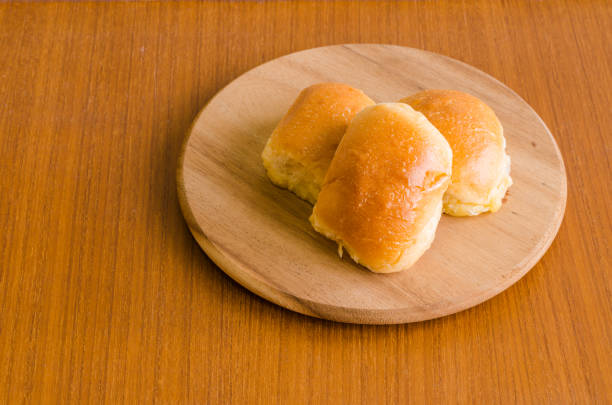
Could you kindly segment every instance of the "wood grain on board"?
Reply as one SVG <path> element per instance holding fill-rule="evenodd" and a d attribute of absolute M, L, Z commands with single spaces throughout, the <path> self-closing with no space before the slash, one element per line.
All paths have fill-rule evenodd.
<path fill-rule="evenodd" d="M 561 222 L 566 202 L 566 175 L 558 147 L 542 120 L 521 98 L 501 83 L 475 68 L 444 56 L 412 48 L 387 45 L 355 44 L 314 48 L 284 56 L 259 66 L 235 79 L 208 102 L 188 132 L 179 160 L 177 177 L 179 200 L 190 230 L 209 257 L 237 282 L 266 299 L 304 314 L 344 322 L 380 324 L 414 322 L 445 316 L 476 305 L 502 291 L 523 276 L 542 256 L 554 238 Z M 495 110 L 503 126 L 512 165 L 513 186 L 501 211 L 471 218 L 442 217 L 433 245 L 411 268 L 396 274 L 374 274 L 352 262 L 347 255 L 342 261 L 337 257 L 337 245 L 315 232 L 308 221 L 313 207 L 288 191 L 274 186 L 267 178 L 261 160 L 261 152 L 274 127 L 303 88 L 322 82 L 343 82 L 360 89 L 378 102 L 395 101 L 426 88 L 455 89 L 471 93 L 483 100 Z"/>
<path fill-rule="evenodd" d="M 612 403 L 612 255 L 610 251 L 612 177 L 610 135 L 612 6 L 605 1 L 603 1 L 333 2 L 70 3 L 0 4 L 0 402 L 5 403 L 348 403 Z M 567 169 L 568 195 L 566 214 L 558 235 L 540 262 L 514 286 L 481 305 L 440 319 L 406 325 L 372 326 L 342 324 L 306 317 L 269 303 L 236 284 L 213 264 L 194 241 L 181 214 L 176 193 L 175 170 L 183 137 L 200 109 L 220 89 L 242 73 L 266 61 L 299 50 L 340 43 L 392 43 L 437 52 L 466 62 L 504 82 L 526 100 L 545 121 L 558 143 Z"/>

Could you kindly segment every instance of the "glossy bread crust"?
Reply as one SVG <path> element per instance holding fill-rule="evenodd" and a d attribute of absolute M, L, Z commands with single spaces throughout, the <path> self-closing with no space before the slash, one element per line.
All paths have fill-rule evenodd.
<path fill-rule="evenodd" d="M 340 253 L 344 247 L 355 261 L 375 272 L 391 272 L 403 270 L 411 266 L 431 245 L 442 210 L 442 197 L 450 182 L 452 158 L 452 152 L 446 140 L 424 116 L 407 105 L 399 103 L 384 103 L 366 108 L 355 116 L 339 146 L 326 176 L 322 189 L 310 220 L 315 230 L 338 242 Z"/>
<path fill-rule="evenodd" d="M 476 97 L 458 91 L 448 90 L 426 90 L 400 100 L 425 115 L 434 126 L 445 136 L 453 151 L 453 173 L 450 185 L 444 197 L 444 212 L 457 216 L 476 215 L 488 211 L 495 212 L 500 208 L 507 189 L 512 183 L 510 176 L 510 159 L 505 150 L 506 144 L 501 123 L 492 109 Z"/>
<path fill-rule="evenodd" d="M 262 154 L 262 159 L 268 175 L 272 182 L 279 186 L 288 188 L 302 198 L 314 204 L 316 200 L 326 173 L 339 143 L 352 117 L 365 107 L 375 103 L 361 91 L 345 84 L 335 83 L 322 83 L 310 86 L 302 91 L 271 135 Z"/>

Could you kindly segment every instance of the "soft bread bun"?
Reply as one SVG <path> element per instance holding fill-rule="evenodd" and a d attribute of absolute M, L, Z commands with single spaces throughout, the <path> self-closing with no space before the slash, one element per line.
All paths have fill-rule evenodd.
<path fill-rule="evenodd" d="M 355 114 L 367 106 L 375 103 L 361 91 L 345 84 L 335 83 L 321 83 L 309 87 L 303 90 L 272 133 L 262 153 L 263 164 L 271 181 L 277 185 L 289 189 L 302 198 L 314 204 L 335 151 L 349 123 Z"/>
<path fill-rule="evenodd" d="M 452 159 L 452 152 L 446 140 L 424 115 L 401 103 L 385 103 L 365 108 L 354 117 L 339 145 L 326 176 L 324 183 L 310 220 L 315 230 L 338 243 L 340 256 L 344 247 L 354 260 L 374 272 L 385 273 L 403 270 L 411 266 L 431 245 L 442 211 L 442 197 L 450 182 Z"/>
<path fill-rule="evenodd" d="M 453 151 L 453 163 L 451 183 L 444 197 L 444 212 L 456 216 L 476 215 L 489 211 L 494 212 L 500 209 L 505 194 L 512 181 L 510 177 L 510 158 L 505 151 L 506 144 L 501 123 L 492 109 L 476 97 L 458 91 L 446 90 L 426 90 L 400 100 L 425 115 L 434 126 L 445 136 Z"/>

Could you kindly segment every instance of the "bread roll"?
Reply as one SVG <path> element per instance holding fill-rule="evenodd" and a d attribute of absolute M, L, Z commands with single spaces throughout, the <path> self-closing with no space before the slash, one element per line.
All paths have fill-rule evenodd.
<path fill-rule="evenodd" d="M 399 271 L 410 267 L 431 245 L 442 211 L 442 197 L 450 182 L 452 159 L 452 152 L 446 140 L 424 115 L 401 103 L 384 103 L 366 108 L 354 117 L 334 156 L 310 220 L 315 230 L 338 243 L 340 256 L 344 247 L 354 260 L 374 272 L 385 273 Z"/>
<path fill-rule="evenodd" d="M 445 136 L 453 151 L 453 163 L 451 183 L 444 197 L 444 212 L 456 216 L 476 215 L 489 211 L 494 212 L 500 209 L 505 194 L 512 181 L 510 177 L 510 158 L 505 151 L 506 144 L 501 123 L 492 109 L 476 97 L 458 91 L 444 90 L 426 90 L 401 100 L 424 114 L 435 127 Z"/>
<path fill-rule="evenodd" d="M 323 83 L 310 86 L 303 90 L 270 136 L 262 154 L 263 164 L 271 181 L 277 185 L 289 189 L 302 198 L 314 204 L 320 191 L 323 180 L 336 149 L 349 123 L 355 114 L 365 107 L 375 103 L 361 91 L 345 84 L 333 83 Z"/>

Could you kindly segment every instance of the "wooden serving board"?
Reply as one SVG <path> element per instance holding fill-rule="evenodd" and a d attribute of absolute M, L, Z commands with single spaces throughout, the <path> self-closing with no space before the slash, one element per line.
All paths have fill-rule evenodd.
<path fill-rule="evenodd" d="M 546 126 L 526 102 L 499 81 L 468 65 L 445 56 L 406 47 L 366 44 L 323 47 L 290 54 L 256 67 L 233 81 L 210 100 L 195 121 L 185 141 L 178 168 L 178 190 L 183 212 L 192 233 L 202 248 L 219 267 L 240 284 L 264 298 L 289 309 L 312 316 L 345 322 L 381 324 L 419 321 L 455 313 L 487 300 L 515 283 L 542 257 L 556 235 L 564 213 L 567 189 L 564 165 L 558 147 Z M 343 82 L 361 89 L 377 102 L 394 101 L 423 89 L 436 88 L 461 90 L 479 97 L 493 108 L 503 124 L 512 166 L 513 185 L 502 209 L 496 213 L 467 218 L 442 217 L 433 245 L 414 266 L 403 272 L 388 275 L 374 274 L 355 264 L 349 258 L 339 259 L 335 244 L 314 231 L 307 220 L 313 207 L 288 191 L 274 186 L 266 176 L 259 156 L 269 135 L 302 88 L 324 81 Z"/>

